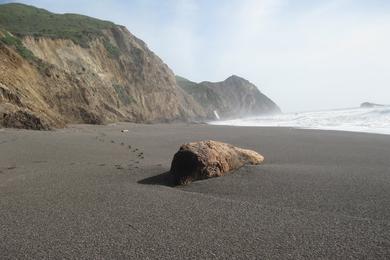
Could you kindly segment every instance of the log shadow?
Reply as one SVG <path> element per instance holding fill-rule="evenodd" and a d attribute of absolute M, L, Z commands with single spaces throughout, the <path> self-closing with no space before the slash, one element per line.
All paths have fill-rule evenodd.
<path fill-rule="evenodd" d="M 168 171 L 157 175 L 140 180 L 136 183 L 142 184 L 149 185 L 159 185 L 171 187 L 176 187 L 175 182 L 172 175 L 171 175 L 170 171 Z"/>

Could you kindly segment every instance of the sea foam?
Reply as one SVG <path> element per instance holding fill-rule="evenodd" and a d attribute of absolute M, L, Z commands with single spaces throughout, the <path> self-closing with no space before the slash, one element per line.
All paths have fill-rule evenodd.
<path fill-rule="evenodd" d="M 288 127 L 311 129 L 334 130 L 360 132 L 390 134 L 390 106 L 383 106 L 385 107 L 359 108 L 333 110 L 310 112 L 290 113 L 268 116 L 251 117 L 224 121 L 216 121 L 210 122 L 210 124 L 219 125 L 248 126 Z"/>

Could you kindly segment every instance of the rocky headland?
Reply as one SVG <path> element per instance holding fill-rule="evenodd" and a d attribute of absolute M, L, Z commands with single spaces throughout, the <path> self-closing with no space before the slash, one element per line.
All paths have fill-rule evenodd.
<path fill-rule="evenodd" d="M 214 119 L 214 109 L 223 117 L 240 116 L 246 114 L 262 113 L 279 111 L 276 105 L 258 91 L 256 87 L 245 80 L 237 77 L 232 77 L 221 83 L 202 82 L 196 90 L 183 87 L 182 81 L 177 81 L 172 70 L 139 39 L 132 34 L 124 27 L 113 23 L 75 14 L 56 14 L 30 6 L 21 4 L 2 4 L 0 8 L 0 126 L 33 129 L 47 129 L 65 126 L 70 123 L 102 124 L 121 121 L 145 123 L 183 121 L 191 122 Z"/>

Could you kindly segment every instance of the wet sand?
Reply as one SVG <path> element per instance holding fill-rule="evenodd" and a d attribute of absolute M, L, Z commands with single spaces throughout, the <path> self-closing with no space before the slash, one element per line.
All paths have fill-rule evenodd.
<path fill-rule="evenodd" d="M 360 258 L 390 259 L 390 136 L 357 133 L 279 128 L 238 127 L 176 124 L 168 125 L 141 125 L 121 123 L 107 126 L 92 126 L 80 125 L 48 132 L 0 129 L 0 251 L 2 259 L 18 258 L 115 259 L 125 258 L 130 259 L 235 259 Z M 245 166 L 229 176 L 196 182 L 184 187 L 170 187 L 166 177 L 173 156 L 181 143 L 209 139 L 228 142 L 238 146 L 255 150 L 265 155 L 266 161 L 262 166 Z M 121 129 L 129 129 L 128 133 L 122 133 Z"/>

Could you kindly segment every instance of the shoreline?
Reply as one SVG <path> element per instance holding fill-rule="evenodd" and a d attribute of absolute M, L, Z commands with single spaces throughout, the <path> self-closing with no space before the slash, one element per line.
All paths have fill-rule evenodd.
<path fill-rule="evenodd" d="M 257 126 L 243 125 L 245 126 L 239 125 L 220 124 L 216 124 L 206 123 L 206 124 L 211 126 L 213 125 L 217 126 L 244 127 L 264 128 L 283 128 L 299 130 L 303 130 L 322 131 L 330 131 L 344 133 L 355 133 L 368 134 L 381 135 L 388 136 L 390 135 L 390 131 L 389 129 L 389 133 L 379 132 L 360 131 L 356 130 L 355 131 L 351 130 L 334 129 L 316 128 L 295 127 L 293 126 Z"/>
<path fill-rule="evenodd" d="M 200 258 L 204 259 L 243 258 L 384 258 L 390 257 L 390 178 L 389 169 L 390 139 L 385 135 L 349 132 L 295 129 L 291 128 L 220 126 L 203 124 L 161 124 L 153 125 L 119 123 L 105 126 L 75 125 L 53 131 L 39 131 L 6 129 L 0 133 L 0 214 L 4 216 L 0 220 L 0 250 L 4 258 L 62 258 L 139 258 L 166 259 Z M 208 139 L 221 141 L 260 152 L 265 158 L 265 163 L 259 166 L 245 166 L 227 176 L 195 182 L 187 186 L 171 187 L 164 181 L 174 154 L 182 143 Z M 121 133 L 124 128 L 130 132 Z"/>
<path fill-rule="evenodd" d="M 217 123 L 225 121 L 210 121 L 208 122 L 183 122 L 161 123 L 141 123 L 123 122 L 119 122 L 104 124 L 82 124 L 84 123 L 77 124 L 68 124 L 62 128 L 53 128 L 49 130 L 41 130 L 18 128 L 12 128 L 0 127 L 0 131 L 25 131 L 50 132 L 81 127 L 109 127 L 123 125 L 123 126 L 128 125 L 148 126 L 153 125 L 157 126 L 170 125 L 204 125 L 211 126 L 228 127 L 243 128 L 276 129 L 291 129 L 298 130 L 321 131 L 346 133 L 357 134 L 368 134 L 388 136 L 390 135 L 390 129 L 388 133 L 380 132 L 374 131 L 376 132 L 371 131 L 343 129 L 323 128 L 297 127 L 299 126 L 273 126 L 261 125 L 263 126 L 255 125 L 244 125 L 222 124 Z M 237 118 L 233 120 L 238 120 Z M 230 119 L 226 121 L 231 121 Z"/>
<path fill-rule="evenodd" d="M 327 130 L 370 133 L 390 135 L 390 106 L 383 106 L 385 107 L 369 108 L 350 108 L 331 110 L 313 111 L 294 113 L 284 113 L 277 115 L 269 115 L 249 117 L 244 118 L 209 122 L 218 125 L 256 126 L 261 127 L 267 126 L 272 127 L 293 127 L 299 129 Z"/>

